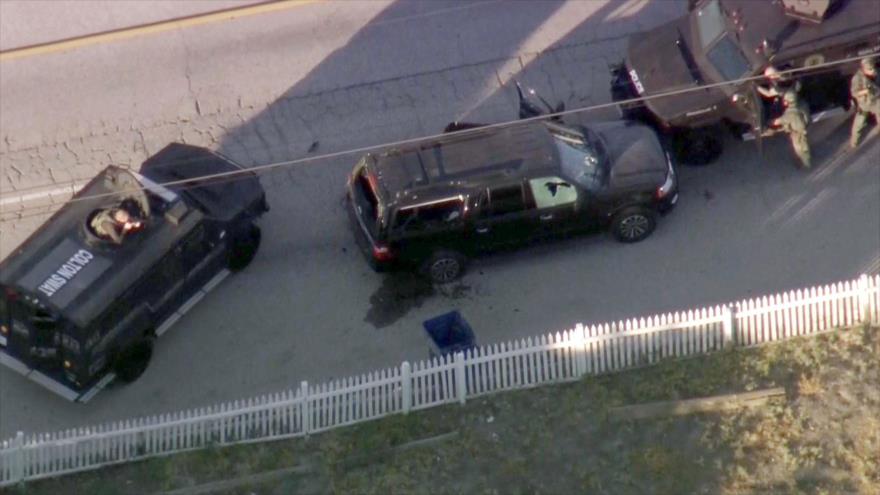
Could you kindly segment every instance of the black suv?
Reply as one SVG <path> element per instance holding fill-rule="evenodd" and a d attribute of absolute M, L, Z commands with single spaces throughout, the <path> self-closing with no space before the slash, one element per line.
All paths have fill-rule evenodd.
<path fill-rule="evenodd" d="M 471 129 L 404 149 L 392 149 L 360 158 L 348 180 L 349 213 L 355 227 L 356 237 L 374 269 L 381 270 L 399 264 L 415 268 L 440 284 L 458 278 L 469 256 L 538 239 L 554 237 L 597 228 L 608 228 L 622 242 L 638 242 L 652 233 L 659 215 L 671 209 L 677 201 L 677 181 L 673 164 L 651 128 L 625 121 L 583 126 L 567 125 L 554 121 L 533 121 L 514 126 Z M 535 115 L 535 106 L 521 96 L 521 116 Z M 478 124 L 453 124 L 447 130 L 482 126 Z"/>

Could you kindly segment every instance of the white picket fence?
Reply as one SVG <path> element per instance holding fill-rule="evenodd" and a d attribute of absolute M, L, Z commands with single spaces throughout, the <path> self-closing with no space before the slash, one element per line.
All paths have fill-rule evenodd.
<path fill-rule="evenodd" d="M 298 389 L 205 408 L 47 434 L 22 435 L 0 443 L 0 486 L 207 447 L 265 441 L 306 435 L 395 414 L 458 402 L 485 394 L 576 380 L 584 376 L 613 372 L 651 364 L 666 358 L 708 353 L 730 346 L 753 346 L 804 335 L 809 335 L 867 322 L 880 323 L 880 275 L 845 282 L 697 310 L 590 326 L 579 325 L 568 331 L 478 348 L 449 358 L 418 362 L 315 386 L 303 381 Z"/>

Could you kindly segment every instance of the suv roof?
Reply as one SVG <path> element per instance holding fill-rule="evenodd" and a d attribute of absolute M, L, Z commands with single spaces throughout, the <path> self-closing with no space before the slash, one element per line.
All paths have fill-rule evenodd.
<path fill-rule="evenodd" d="M 132 284 L 161 259 L 177 241 L 188 233 L 225 201 L 231 207 L 222 215 L 234 215 L 248 205 L 249 196 L 233 194 L 240 188 L 260 187 L 255 180 L 230 182 L 181 189 L 179 185 L 170 189 L 156 183 L 171 178 L 165 173 L 173 167 L 185 172 L 173 178 L 197 177 L 207 172 L 215 173 L 235 169 L 232 165 L 207 149 L 174 143 L 163 149 L 144 164 L 139 175 L 114 166 L 105 168 L 75 195 L 76 201 L 69 201 L 0 264 L 0 284 L 9 287 L 19 287 L 38 297 L 40 302 L 52 308 L 82 328 L 97 317 Z M 151 207 L 146 228 L 127 237 L 121 245 L 101 241 L 88 231 L 88 222 L 97 209 L 118 203 L 125 191 L 115 186 L 113 177 L 130 172 L 147 191 Z M 211 204 L 203 198 L 215 196 L 225 189 L 229 194 Z M 201 164 L 192 168 L 178 160 L 187 158 Z M 104 195 L 96 199 L 81 198 Z M 56 284 L 49 282 L 55 276 Z"/>
<path fill-rule="evenodd" d="M 509 127 L 485 129 L 471 133 L 443 138 L 414 147 L 390 150 L 378 155 L 367 155 L 373 160 L 369 165 L 385 192 L 396 198 L 421 189 L 441 190 L 447 189 L 451 192 L 456 188 L 492 178 L 530 170 L 553 168 L 557 164 L 556 154 L 551 135 L 544 124 L 535 122 Z"/>

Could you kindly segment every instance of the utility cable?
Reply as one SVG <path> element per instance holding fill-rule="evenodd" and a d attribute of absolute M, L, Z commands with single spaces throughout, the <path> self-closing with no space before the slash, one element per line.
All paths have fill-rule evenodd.
<path fill-rule="evenodd" d="M 428 141 L 436 141 L 446 138 L 480 134 L 487 130 L 498 129 L 592 111 L 644 102 L 656 99 L 680 95 L 703 90 L 735 85 L 753 81 L 767 79 L 762 74 L 722 82 L 707 84 L 612 102 L 582 107 L 499 123 L 482 125 L 476 128 L 413 138 L 360 147 L 291 160 L 270 163 L 239 170 L 209 174 L 178 180 L 164 182 L 159 184 L 166 187 L 177 186 L 178 190 L 201 186 L 192 182 L 234 178 L 256 173 L 263 173 L 286 167 L 355 154 L 360 154 L 378 150 L 393 149 Z M 782 75 L 794 75 L 803 72 L 821 72 L 820 70 L 858 61 L 869 55 L 862 55 L 816 64 L 811 66 L 778 71 Z M 66 203 L 98 199 L 117 196 L 117 192 L 72 197 Z M 10 214 L 16 218 L 0 221 L 5 222 L 27 217 L 15 214 L 33 209 L 47 209 L 49 205 L 21 207 Z M 42 212 L 37 215 L 46 214 Z"/>

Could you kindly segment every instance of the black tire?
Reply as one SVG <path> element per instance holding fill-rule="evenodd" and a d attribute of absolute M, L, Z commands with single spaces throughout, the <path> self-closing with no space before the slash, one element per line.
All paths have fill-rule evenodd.
<path fill-rule="evenodd" d="M 455 251 L 441 250 L 433 253 L 422 265 L 421 272 L 434 283 L 441 284 L 449 283 L 460 277 L 464 271 L 466 261 L 465 257 Z"/>
<path fill-rule="evenodd" d="M 256 255 L 260 245 L 261 239 L 261 229 L 256 225 L 251 222 L 248 226 L 240 230 L 233 235 L 229 252 L 227 265 L 230 270 L 237 271 L 242 269 L 249 265 Z"/>
<path fill-rule="evenodd" d="M 641 241 L 648 237 L 655 230 L 657 222 L 657 214 L 652 210 L 642 207 L 629 207 L 620 211 L 613 217 L 610 228 L 612 233 L 617 240 L 624 243 L 632 243 Z"/>
<path fill-rule="evenodd" d="M 713 127 L 705 128 L 681 130 L 675 133 L 672 140 L 673 150 L 678 163 L 694 166 L 705 166 L 717 160 L 723 151 L 723 146 L 720 129 Z"/>
<path fill-rule="evenodd" d="M 119 379 L 125 383 L 130 383 L 135 381 L 144 373 L 148 366 L 152 356 L 154 338 L 146 336 L 132 344 L 119 353 L 114 362 L 113 369 Z"/>

